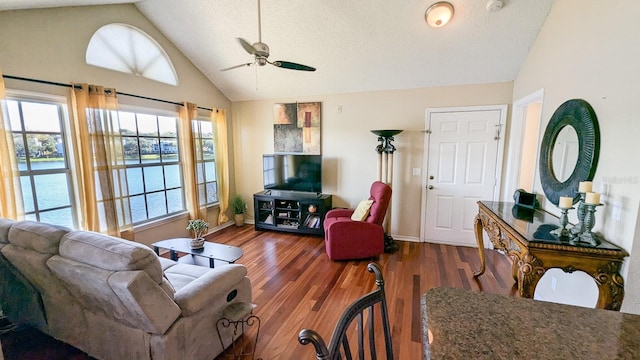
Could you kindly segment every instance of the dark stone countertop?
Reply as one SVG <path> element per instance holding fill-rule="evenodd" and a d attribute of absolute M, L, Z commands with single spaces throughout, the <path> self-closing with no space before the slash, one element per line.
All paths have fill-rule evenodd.
<path fill-rule="evenodd" d="M 422 297 L 422 310 L 424 359 L 614 359 L 640 359 L 640 315 L 627 314 L 608 310 L 593 309 L 480 292 L 442 287 L 429 290 Z"/>

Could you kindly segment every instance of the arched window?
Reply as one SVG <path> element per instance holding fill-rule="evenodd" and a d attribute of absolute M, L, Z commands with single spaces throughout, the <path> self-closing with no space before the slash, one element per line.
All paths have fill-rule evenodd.
<path fill-rule="evenodd" d="M 86 53 L 86 63 L 92 65 L 144 77 L 175 86 L 179 83 L 172 63 L 164 50 L 152 37 L 133 26 L 119 23 L 114 23 L 103 26 L 94 33 L 88 45 Z"/>

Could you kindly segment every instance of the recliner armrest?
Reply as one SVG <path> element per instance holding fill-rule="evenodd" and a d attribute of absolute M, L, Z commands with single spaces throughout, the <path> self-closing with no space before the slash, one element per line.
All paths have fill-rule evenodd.
<path fill-rule="evenodd" d="M 174 300 L 182 310 L 183 316 L 190 316 L 206 306 L 213 298 L 224 295 L 238 284 L 248 274 L 245 266 L 238 264 L 228 264 L 211 270 L 191 282 L 175 292 Z"/>
<path fill-rule="evenodd" d="M 328 222 L 326 228 L 327 231 L 334 233 L 344 234 L 342 235 L 348 234 L 355 238 L 370 238 L 368 237 L 379 235 L 380 233 L 384 233 L 383 227 L 377 224 L 361 221 L 336 221 L 334 222 Z"/>
<path fill-rule="evenodd" d="M 350 218 L 355 210 L 356 209 L 345 209 L 337 208 L 335 209 L 329 210 L 326 214 L 325 218 L 350 217 L 348 218 Z"/>

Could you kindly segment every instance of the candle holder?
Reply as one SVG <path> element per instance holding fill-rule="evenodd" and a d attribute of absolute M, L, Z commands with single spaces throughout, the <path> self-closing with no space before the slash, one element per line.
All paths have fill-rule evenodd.
<path fill-rule="evenodd" d="M 601 242 L 597 234 L 596 234 L 591 231 L 595 224 L 595 217 L 596 207 L 603 204 L 584 204 L 585 210 L 584 227 L 584 231 L 578 236 L 575 238 L 579 241 L 586 242 L 594 246 L 598 246 Z"/>
<path fill-rule="evenodd" d="M 556 236 L 560 238 L 566 237 L 570 237 L 571 233 L 566 227 L 568 223 L 568 218 L 567 214 L 570 209 L 573 209 L 573 207 L 569 208 L 560 208 L 561 210 L 560 223 L 561 227 L 550 231 L 551 234 Z"/>
<path fill-rule="evenodd" d="M 577 210 L 578 224 L 573 226 L 570 232 L 572 236 L 576 237 L 583 233 L 585 229 L 584 225 L 585 213 L 585 195 L 584 191 L 579 193 L 580 198 Z"/>

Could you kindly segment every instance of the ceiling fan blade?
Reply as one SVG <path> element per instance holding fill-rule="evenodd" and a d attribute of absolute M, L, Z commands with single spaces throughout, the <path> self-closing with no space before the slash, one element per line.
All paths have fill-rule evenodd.
<path fill-rule="evenodd" d="M 255 49 L 250 43 L 245 40 L 241 38 L 237 38 L 241 45 L 249 54 L 254 55 L 256 50 Z"/>
<path fill-rule="evenodd" d="M 250 66 L 254 64 L 256 62 L 253 62 L 249 63 L 241 64 L 237 65 L 222 69 L 219 71 L 225 71 L 234 69 L 242 67 Z"/>
<path fill-rule="evenodd" d="M 271 64 L 275 66 L 287 69 L 306 71 L 315 71 L 316 69 L 312 67 L 306 65 L 285 61 L 278 60 L 271 63 Z"/>

